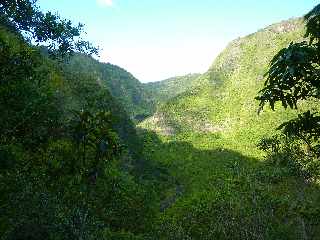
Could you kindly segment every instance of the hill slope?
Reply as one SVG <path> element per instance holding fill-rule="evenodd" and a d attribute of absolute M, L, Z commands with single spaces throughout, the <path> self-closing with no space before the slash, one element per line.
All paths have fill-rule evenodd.
<path fill-rule="evenodd" d="M 154 100 L 155 103 L 158 104 L 164 103 L 170 99 L 184 92 L 193 87 L 196 83 L 198 78 L 201 74 L 194 73 L 196 74 L 189 74 L 184 76 L 180 76 L 174 77 L 161 81 L 156 82 L 152 82 L 144 84 L 144 88 Z"/>
<path fill-rule="evenodd" d="M 153 113 L 153 104 L 150 96 L 144 89 L 142 84 L 131 74 L 125 70 L 117 66 L 113 65 L 109 63 L 102 63 L 95 60 L 93 58 L 81 55 L 73 56 L 67 65 L 68 70 L 72 72 L 77 72 L 89 76 L 94 79 L 102 86 L 106 87 L 110 92 L 112 96 L 122 103 L 130 117 L 133 119 L 141 120 Z"/>
<path fill-rule="evenodd" d="M 209 70 L 197 79 L 198 86 L 172 99 L 166 104 L 160 108 L 154 116 L 146 120 L 141 126 L 146 128 L 151 129 L 165 133 L 191 132 L 221 134 L 225 137 L 236 140 L 244 134 L 247 143 L 247 136 L 250 136 L 254 142 L 283 120 L 291 116 L 290 111 L 284 111 L 280 107 L 276 114 L 267 110 L 259 116 L 257 115 L 258 103 L 254 98 L 264 82 L 264 75 L 273 56 L 282 48 L 286 46 L 292 41 L 302 39 L 304 29 L 302 20 L 297 19 L 275 24 L 246 37 L 235 40 L 229 44 L 227 48 L 219 55 Z"/>
<path fill-rule="evenodd" d="M 149 228 L 154 207 L 153 193 L 146 191 L 146 187 L 138 182 L 130 173 L 132 160 L 141 164 L 141 145 L 134 125 L 120 102 L 111 95 L 107 87 L 99 82 L 95 75 L 90 73 L 90 69 L 75 69 L 70 63 L 66 65 L 60 61 L 50 58 L 36 47 L 25 41 L 18 31 L 4 27 L 0 23 L 0 60 L 1 64 L 0 107 L 2 114 L 0 121 L 0 203 L 1 207 L 0 230 L 1 239 L 118 239 L 127 234 L 132 240 Z M 125 211 L 125 218 L 121 217 Z"/>
<path fill-rule="evenodd" d="M 266 109 L 259 117 L 257 113 L 258 103 L 254 98 L 264 83 L 264 75 L 272 58 L 281 48 L 285 47 L 292 41 L 302 40 L 304 33 L 303 20 L 295 19 L 275 24 L 248 36 L 234 41 L 218 56 L 208 71 L 197 79 L 197 86 L 170 100 L 159 108 L 157 112 L 139 125 L 145 132 L 145 155 L 152 161 L 159 162 L 166 165 L 174 179 L 171 189 L 164 193 L 164 203 L 165 209 L 159 229 L 164 239 L 306 239 L 306 235 L 313 239 L 319 239 L 319 224 L 306 217 L 309 213 L 317 214 L 319 194 L 319 186 L 311 184 L 306 185 L 303 181 L 290 175 L 287 168 L 264 161 L 264 154 L 257 149 L 256 145 L 260 137 L 273 134 L 275 127 L 285 120 L 295 116 L 293 112 L 279 107 L 276 112 Z M 300 209 L 309 209 L 307 215 L 303 215 Z M 317 104 L 315 102 L 302 104 Z"/>

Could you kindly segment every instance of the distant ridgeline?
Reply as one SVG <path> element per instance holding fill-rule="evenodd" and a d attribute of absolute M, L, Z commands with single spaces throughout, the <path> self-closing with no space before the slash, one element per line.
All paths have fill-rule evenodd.
<path fill-rule="evenodd" d="M 258 102 L 254 99 L 259 89 L 263 86 L 265 73 L 273 56 L 282 48 L 286 46 L 293 41 L 298 41 L 303 39 L 304 31 L 304 24 L 302 19 L 293 19 L 272 25 L 255 33 L 245 37 L 234 40 L 227 47 L 216 59 L 208 71 L 202 75 L 197 77 L 193 84 L 179 95 L 170 99 L 166 103 L 159 107 L 154 116 L 146 120 L 140 125 L 144 128 L 155 130 L 166 135 L 169 134 L 183 132 L 216 133 L 228 136 L 235 138 L 242 135 L 246 138 L 242 131 L 252 131 L 251 138 L 258 139 L 283 120 L 291 116 L 289 110 L 286 111 L 280 108 L 277 114 L 267 110 L 260 116 L 257 116 Z M 171 83 L 171 92 L 181 91 L 179 79 L 175 79 L 176 83 Z M 162 87 L 161 82 L 148 85 L 149 90 L 153 86 L 160 88 Z"/>
<path fill-rule="evenodd" d="M 200 75 L 202 74 L 187 74 L 189 75 L 173 77 L 162 81 L 154 82 L 147 83 L 143 85 L 146 92 L 147 91 L 157 105 L 162 104 L 169 100 L 169 99 L 173 98 L 186 91 L 193 87 L 197 82 L 198 77 L 202 76 Z"/>
<path fill-rule="evenodd" d="M 130 74 L 118 67 L 108 64 L 102 64 L 88 56 L 77 54 L 73 55 L 62 63 L 49 58 L 45 48 L 34 49 L 22 40 L 14 29 L 8 30 L 8 28 L 0 25 L 1 37 L 7 41 L 11 42 L 12 48 L 18 51 L 25 48 L 25 51 L 32 51 L 42 53 L 40 67 L 41 71 L 45 70 L 49 77 L 46 82 L 42 81 L 43 85 L 50 84 L 50 92 L 54 92 L 54 97 L 56 102 L 50 104 L 56 104 L 59 109 L 60 121 L 66 121 L 72 116 L 72 112 L 84 109 L 92 112 L 101 110 L 110 111 L 115 120 L 114 126 L 125 145 L 129 146 L 130 152 L 135 155 L 142 149 L 137 138 L 135 127 L 131 119 L 140 114 L 147 115 L 151 113 L 151 106 L 145 99 L 139 82 Z"/>
<path fill-rule="evenodd" d="M 165 80 L 157 82 L 152 82 L 144 84 L 139 81 L 131 74 L 125 70 L 115 65 L 108 63 L 102 63 L 88 56 L 78 54 L 72 57 L 64 67 L 64 68 L 70 72 L 76 72 L 96 80 L 99 85 L 105 87 L 110 91 L 111 95 L 121 103 L 128 114 L 134 121 L 139 122 L 154 114 L 158 106 L 166 102 L 170 99 L 175 97 L 191 88 L 195 85 L 200 74 L 190 74 L 183 76 L 175 77 Z"/>
<path fill-rule="evenodd" d="M 133 76 L 125 70 L 109 63 L 102 63 L 90 57 L 83 55 L 74 55 L 65 67 L 70 72 L 76 72 L 93 79 L 101 86 L 106 88 L 110 91 L 111 95 L 121 103 L 126 111 L 133 120 L 141 121 L 152 114 L 154 110 L 153 98 L 143 89 L 143 85 Z"/>

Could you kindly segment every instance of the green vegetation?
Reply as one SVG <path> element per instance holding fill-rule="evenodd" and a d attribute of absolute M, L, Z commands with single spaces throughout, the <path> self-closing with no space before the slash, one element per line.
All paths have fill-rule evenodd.
<path fill-rule="evenodd" d="M 60 58 L 69 54 L 71 49 L 59 53 L 60 57 L 49 57 L 45 48 L 37 48 L 25 41 L 18 26 L 0 25 L 0 60 L 1 64 L 0 101 L 1 116 L 0 149 L 0 239 L 104 239 L 123 237 L 137 238 L 148 229 L 154 215 L 155 196 L 152 190 L 148 190 L 143 182 L 138 183 L 137 178 L 132 174 L 137 174 L 142 168 L 141 146 L 134 125 L 120 103 L 111 96 L 107 87 L 102 85 L 92 75 L 86 75 L 71 69 L 67 58 Z M 30 2 L 20 0 L 17 4 Z M 70 34 L 62 29 L 62 34 Z M 1 8 L 6 5 L 1 2 Z"/>
<path fill-rule="evenodd" d="M 35 1 L 1 1 L 0 46 L 0 110 L 2 114 L 0 120 L 0 240 L 23 239 L 74 239 L 173 240 L 201 239 L 320 239 L 319 139 L 318 92 L 319 45 L 318 40 L 319 6 L 306 16 L 307 21 L 295 19 L 272 25 L 246 37 L 234 41 L 221 53 L 207 72 L 202 75 L 194 74 L 143 85 L 129 73 L 114 65 L 101 63 L 88 56 L 97 50 L 87 43 L 85 48 L 77 48 L 82 27 L 73 27 L 70 22 L 50 13 L 44 14 L 37 9 Z M 259 91 L 259 101 L 270 103 L 272 109 L 262 108 L 254 98 Z M 40 47 L 25 40 L 28 33 Z M 264 85 L 264 75 L 267 71 L 267 79 Z M 279 125 L 283 132 L 275 130 Z"/>
<path fill-rule="evenodd" d="M 197 79 L 198 84 L 193 88 L 170 100 L 159 108 L 155 115 L 138 125 L 142 128 L 156 132 L 161 135 L 161 140 L 151 140 L 147 133 L 145 151 L 149 159 L 166 165 L 171 175 L 175 177 L 175 182 L 164 195 L 164 199 L 176 199 L 174 203 L 163 213 L 156 232 L 160 234 L 159 239 L 319 239 L 319 188 L 317 180 L 306 183 L 300 174 L 293 174 L 299 163 L 294 164 L 288 159 L 299 156 L 299 152 L 292 151 L 297 144 L 270 139 L 276 132 L 276 127 L 295 116 L 295 111 L 282 109 L 276 104 L 277 112 L 265 109 L 258 116 L 259 102 L 254 99 L 257 93 L 263 86 L 264 75 L 274 55 L 293 41 L 299 42 L 304 40 L 305 29 L 303 19 L 293 19 L 266 28 L 246 37 L 233 41 L 218 57 L 208 72 Z M 300 112 L 318 105 L 316 100 L 299 102 Z M 183 194 L 177 194 L 177 183 Z M 255 147 L 263 137 L 259 148 Z M 260 150 L 268 150 L 267 156 Z M 310 169 L 306 169 L 305 174 L 310 174 Z M 276 148 L 277 154 L 273 153 Z"/>
<path fill-rule="evenodd" d="M 121 103 L 126 110 L 130 117 L 134 120 L 140 121 L 151 115 L 154 111 L 154 105 L 150 95 L 143 90 L 143 85 L 127 71 L 117 66 L 107 63 L 101 63 L 88 56 L 82 55 L 74 55 L 68 62 L 65 67 L 69 73 L 75 72 L 93 79 L 101 86 L 107 88 L 113 97 Z"/>
<path fill-rule="evenodd" d="M 149 94 L 157 105 L 164 103 L 170 99 L 175 97 L 182 93 L 183 93 L 190 89 L 197 83 L 197 79 L 202 75 L 200 74 L 187 74 L 189 75 L 175 77 L 167 79 L 162 81 L 156 82 L 152 82 L 145 84 L 144 83 L 144 87 L 145 91 L 149 93 Z"/>
<path fill-rule="evenodd" d="M 264 87 L 259 93 L 258 100 L 260 100 L 260 106 L 262 110 L 266 102 L 270 104 L 270 106 L 274 111 L 274 106 L 276 102 L 281 102 L 284 108 L 298 109 L 298 103 L 304 100 L 317 100 L 320 98 L 319 91 L 320 90 L 318 73 L 319 69 L 319 55 L 320 51 L 319 44 L 320 39 L 318 34 L 319 24 L 319 7 L 317 7 L 305 16 L 307 29 L 306 30 L 306 37 L 309 37 L 309 42 L 305 41 L 294 43 L 283 49 L 273 58 L 269 71 L 267 73 L 267 79 Z M 320 155 L 320 146 L 319 142 L 320 134 L 320 117 L 316 111 L 319 108 L 312 108 L 298 115 L 298 117 L 281 124 L 278 129 L 281 129 L 285 137 L 274 144 L 276 148 L 271 151 L 272 158 L 277 158 L 279 152 L 281 140 L 282 140 L 287 147 L 281 150 L 289 156 L 284 159 L 278 159 L 295 166 L 295 171 L 300 171 L 304 177 L 319 179 L 320 167 L 319 159 Z M 271 144 L 267 143 L 265 147 Z"/>
<path fill-rule="evenodd" d="M 97 48 L 93 47 L 90 42 L 84 41 L 81 37 L 83 30 L 83 25 L 78 23 L 78 26 L 74 26 L 70 20 L 63 19 L 59 16 L 50 12 L 42 13 L 38 8 L 36 4 L 37 0 L 21 0 L 17 1 L 7 0 L 2 0 L 0 6 L 0 18 L 1 24 L 12 30 L 17 30 L 23 33 L 24 38 L 27 40 L 33 39 L 37 45 L 44 45 L 50 54 L 57 57 L 66 55 L 77 51 L 89 54 L 97 54 Z"/>
<path fill-rule="evenodd" d="M 302 39 L 304 34 L 304 25 L 302 20 L 296 19 L 276 24 L 249 36 L 235 40 L 219 55 L 210 69 L 197 80 L 198 86 L 170 100 L 158 110 L 155 116 L 145 121 L 142 125 L 152 129 L 156 129 L 160 127 L 170 129 L 176 132 L 182 131 L 210 133 L 219 133 L 230 140 L 235 139 L 236 145 L 241 137 L 244 139 L 243 143 L 251 142 L 250 149 L 257 140 L 267 134 L 274 124 L 281 123 L 281 119 L 288 117 L 293 116 L 289 111 L 281 111 L 276 114 L 270 111 L 265 111 L 259 116 L 257 115 L 258 103 L 254 98 L 263 84 L 263 77 L 273 56 L 282 48 L 286 46 L 292 41 Z M 154 122 L 159 122 L 159 125 L 153 125 Z M 249 131 L 255 134 L 248 134 Z"/>

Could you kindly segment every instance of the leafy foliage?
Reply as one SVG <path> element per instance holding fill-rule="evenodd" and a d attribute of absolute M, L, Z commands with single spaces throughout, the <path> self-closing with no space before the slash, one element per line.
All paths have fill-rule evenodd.
<path fill-rule="evenodd" d="M 100 239 L 112 236 L 121 236 L 125 239 L 136 238 L 150 226 L 154 208 L 153 191 L 146 191 L 146 187 L 130 175 L 134 162 L 141 158 L 138 138 L 133 124 L 120 104 L 112 97 L 107 88 L 98 84 L 94 78 L 68 71 L 64 62 L 49 59 L 45 53 L 27 43 L 17 32 L 0 25 L 0 59 L 1 63 L 0 106 L 2 113 L 0 139 L 0 205 L 1 209 L 0 224 L 1 239 Z"/>
<path fill-rule="evenodd" d="M 264 106 L 265 102 L 268 102 L 273 110 L 276 102 L 281 101 L 284 108 L 288 107 L 298 109 L 298 101 L 310 99 L 319 99 L 320 84 L 319 73 L 319 55 L 320 51 L 318 42 L 319 32 L 319 6 L 318 6 L 305 16 L 307 28 L 306 36 L 310 38 L 310 42 L 292 43 L 286 48 L 282 49 L 273 59 L 271 62 L 270 68 L 266 74 L 268 78 L 265 83 L 265 87 L 259 92 L 261 94 L 256 99 L 260 100 L 260 104 L 261 110 Z M 311 163 L 319 158 L 319 139 L 320 135 L 319 128 L 319 124 L 320 118 L 316 112 L 307 111 L 298 115 L 298 117 L 282 124 L 277 129 L 282 129 L 283 133 L 290 138 L 301 140 L 308 148 L 307 155 L 301 158 L 308 159 Z M 315 171 L 314 175 L 319 175 Z"/>
<path fill-rule="evenodd" d="M 306 25 L 307 30 L 306 31 L 306 37 L 310 37 L 310 41 L 311 43 L 314 41 L 319 42 L 320 36 L 319 34 L 320 30 L 319 15 L 320 17 L 320 7 L 318 4 L 316 7 L 307 14 L 305 15 Z"/>
<path fill-rule="evenodd" d="M 31 146 L 37 145 L 44 141 L 48 137 L 48 132 L 54 124 L 58 124 L 58 118 L 59 110 L 56 104 L 57 102 L 51 86 L 47 83 L 43 82 L 44 77 L 49 79 L 49 66 L 46 66 L 46 60 L 42 57 L 38 51 L 28 47 L 20 40 L 16 40 L 1 27 L 0 29 L 1 39 L 1 47 L 0 51 L 1 57 L 1 93 L 0 106 L 3 116 L 0 121 L 2 126 L 1 131 L 1 141 L 4 142 L 17 140 L 22 141 Z"/>
<path fill-rule="evenodd" d="M 292 138 L 296 138 L 301 139 L 307 144 L 310 149 L 314 153 L 319 156 L 319 145 L 317 145 L 313 147 L 311 143 L 317 144 L 320 134 L 320 117 L 315 115 L 315 113 L 310 113 L 312 112 L 308 111 L 301 114 L 299 114 L 297 118 L 289 121 L 282 124 L 278 127 L 279 130 L 282 129 L 284 134 Z"/>
<path fill-rule="evenodd" d="M 25 35 L 31 37 L 38 44 L 44 44 L 48 49 L 51 54 L 64 55 L 77 51 L 84 52 L 90 54 L 98 54 L 97 49 L 88 42 L 82 40 L 80 36 L 83 31 L 83 25 L 73 26 L 70 20 L 61 19 L 58 15 L 52 14 L 51 12 L 43 13 L 39 11 L 36 4 L 37 0 L 3 0 L 0 4 L 0 20 L 10 26 L 11 26 L 20 31 Z"/>
<path fill-rule="evenodd" d="M 87 155 L 91 155 L 95 156 L 94 165 L 90 167 L 92 168 L 90 175 L 92 181 L 95 182 L 98 174 L 97 170 L 99 165 L 104 166 L 104 162 L 110 161 L 120 156 L 122 151 L 121 147 L 120 142 L 116 133 L 112 129 L 111 116 L 109 112 L 103 112 L 101 111 L 93 115 L 87 111 L 81 111 L 77 113 L 75 118 L 71 124 L 71 133 L 75 142 L 77 143 L 79 155 L 79 160 L 82 159 L 82 164 L 86 164 Z M 104 170 L 106 167 L 102 167 Z"/>
<path fill-rule="evenodd" d="M 265 86 L 260 92 L 261 96 L 256 98 L 261 101 L 260 105 L 262 109 L 266 101 L 268 102 L 274 111 L 275 102 L 280 101 L 284 107 L 297 108 L 297 102 L 300 100 L 304 100 L 311 97 L 319 98 L 319 77 L 317 73 L 317 64 L 319 60 L 318 52 L 317 48 L 311 47 L 305 42 L 290 44 L 288 48 L 282 49 L 273 59 L 269 70 L 266 75 L 268 76 Z"/>

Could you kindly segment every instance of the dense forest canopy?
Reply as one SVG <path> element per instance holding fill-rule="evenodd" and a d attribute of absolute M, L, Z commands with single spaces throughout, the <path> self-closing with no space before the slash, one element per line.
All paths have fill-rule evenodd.
<path fill-rule="evenodd" d="M 206 73 L 174 77 L 160 82 L 143 84 L 123 68 L 107 63 L 102 63 L 92 58 L 99 51 L 92 44 L 83 39 L 84 25 L 76 25 L 56 14 L 41 12 L 35 0 L 1 0 L 0 6 L 0 240 L 73 239 L 174 240 L 199 239 L 320 239 L 320 211 L 319 90 L 320 14 L 318 5 L 301 19 L 293 19 L 272 25 L 248 36 L 234 40 L 218 57 Z M 272 109 L 265 108 L 268 103 Z"/>
<path fill-rule="evenodd" d="M 50 13 L 44 14 L 40 12 L 33 1 L 1 1 L 0 49 L 1 74 L 0 97 L 1 121 L 0 144 L 1 211 L 0 224 L 1 239 L 84 239 L 111 238 L 117 236 L 133 236 L 142 232 L 149 224 L 149 217 L 152 211 L 153 194 L 146 191 L 143 184 L 138 185 L 130 172 L 139 171 L 132 168 L 134 162 L 142 162 L 139 141 L 133 124 L 120 102 L 112 97 L 107 87 L 103 86 L 90 75 L 82 74 L 69 67 L 70 59 L 63 60 L 64 56 L 69 55 L 76 51 L 92 54 L 93 48 L 79 48 L 82 43 L 78 41 L 82 27 L 73 27 L 70 22 Z M 53 54 L 54 58 L 49 58 L 45 52 L 30 43 L 46 45 L 48 52 Z M 32 41 L 28 39 L 31 33 Z"/>

